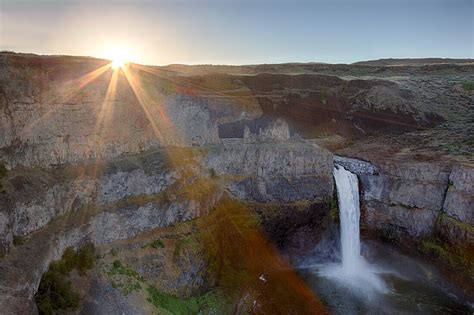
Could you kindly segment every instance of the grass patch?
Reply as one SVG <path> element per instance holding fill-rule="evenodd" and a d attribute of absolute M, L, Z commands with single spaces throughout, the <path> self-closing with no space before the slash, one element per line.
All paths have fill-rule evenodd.
<path fill-rule="evenodd" d="M 122 264 L 119 260 L 115 260 L 111 265 L 110 269 L 106 272 L 110 279 L 111 277 L 112 286 L 121 290 L 124 295 L 127 295 L 133 292 L 138 292 L 143 288 L 141 283 L 145 281 L 142 276 L 137 272 L 130 267 Z"/>
<path fill-rule="evenodd" d="M 451 258 L 449 254 L 445 249 L 443 246 L 438 243 L 428 240 L 421 242 L 421 248 L 423 252 L 434 256 L 440 258 L 445 258 L 451 261 Z"/>
<path fill-rule="evenodd" d="M 130 267 L 125 265 L 116 259 L 110 266 L 110 268 L 107 272 L 107 276 L 111 278 L 111 282 L 113 287 L 121 290 L 125 296 L 133 292 L 145 291 L 148 300 L 157 310 L 158 314 L 168 314 L 172 315 L 187 314 L 223 314 L 227 313 L 226 309 L 230 304 L 223 293 L 219 291 L 212 291 L 197 297 L 182 298 L 160 291 L 154 287 L 147 284 L 142 276 Z"/>
<path fill-rule="evenodd" d="M 158 249 L 163 248 L 165 247 L 163 242 L 161 239 L 157 239 L 151 243 L 145 244 L 140 248 L 144 249 L 148 247 L 153 247 L 151 248 Z"/>
<path fill-rule="evenodd" d="M 218 292 L 212 291 L 198 297 L 180 298 L 160 291 L 150 285 L 147 289 L 148 296 L 147 300 L 156 308 L 159 314 L 187 315 L 188 314 L 224 314 L 228 312 L 228 303 L 226 300 L 225 296 Z"/>
<path fill-rule="evenodd" d="M 197 249 L 199 246 L 199 242 L 195 237 L 191 236 L 187 236 L 187 237 L 180 238 L 180 239 L 176 241 L 174 250 L 173 255 L 175 259 L 181 256 L 182 253 L 185 248 Z"/>
<path fill-rule="evenodd" d="M 71 246 L 65 250 L 61 260 L 51 263 L 47 272 L 43 274 L 38 290 L 35 296 L 35 300 L 40 314 L 54 314 L 66 311 L 72 311 L 78 309 L 80 302 L 79 296 L 72 290 L 70 281 L 67 280 L 68 275 L 73 269 L 77 269 L 81 275 L 94 266 L 96 258 L 95 253 L 95 248 L 93 244 L 87 244 L 76 252 Z"/>
<path fill-rule="evenodd" d="M 464 90 L 469 91 L 474 91 L 474 82 L 470 81 L 465 81 L 467 82 L 463 82 L 462 86 Z"/>

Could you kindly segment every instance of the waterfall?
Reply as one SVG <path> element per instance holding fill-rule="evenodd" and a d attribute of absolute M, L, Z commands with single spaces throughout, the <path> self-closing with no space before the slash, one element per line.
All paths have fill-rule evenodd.
<path fill-rule="evenodd" d="M 365 295 L 366 298 L 372 298 L 375 292 L 379 292 L 386 293 L 388 290 L 384 282 L 379 276 L 379 271 L 376 267 L 369 264 L 361 255 L 360 232 L 360 216 L 359 193 L 358 180 L 357 176 L 338 164 L 334 169 L 333 173 L 336 185 L 339 205 L 340 228 L 340 232 L 342 259 L 341 263 L 330 263 L 317 266 L 318 272 L 322 276 L 333 279 L 353 289 L 353 292 Z"/>
<path fill-rule="evenodd" d="M 340 230 L 342 257 L 342 267 L 347 271 L 356 271 L 361 264 L 360 247 L 360 217 L 359 196 L 358 179 L 356 175 L 348 171 L 341 166 L 336 166 L 333 173 L 336 184 L 340 215 Z"/>

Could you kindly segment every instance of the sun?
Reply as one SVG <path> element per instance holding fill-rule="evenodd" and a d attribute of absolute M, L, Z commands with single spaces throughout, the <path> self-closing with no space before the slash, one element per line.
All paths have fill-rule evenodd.
<path fill-rule="evenodd" d="M 101 55 L 107 59 L 111 60 L 111 68 L 115 70 L 122 69 L 132 60 L 132 55 L 129 49 L 127 49 L 127 46 L 119 45 L 114 45 L 106 48 Z"/>
<path fill-rule="evenodd" d="M 120 68 L 123 68 L 129 61 L 125 58 L 121 57 L 117 57 L 112 59 L 112 63 L 111 65 L 112 69 L 116 70 Z"/>
<path fill-rule="evenodd" d="M 111 67 L 115 70 L 122 68 L 128 64 L 130 59 L 130 57 L 128 53 L 124 50 L 115 50 L 110 54 L 110 58 L 112 61 Z"/>

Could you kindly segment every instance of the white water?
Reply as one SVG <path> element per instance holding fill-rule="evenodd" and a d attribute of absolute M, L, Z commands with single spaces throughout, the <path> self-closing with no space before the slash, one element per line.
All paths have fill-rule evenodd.
<path fill-rule="evenodd" d="M 371 242 L 362 247 L 362 251 L 372 263 L 368 263 L 361 253 L 360 230 L 360 213 L 358 179 L 356 175 L 348 171 L 341 166 L 336 166 L 333 172 L 336 185 L 339 204 L 340 222 L 340 248 L 337 244 L 337 232 L 330 228 L 312 253 L 300 264 L 299 268 L 308 282 L 336 314 L 352 314 L 371 313 L 375 314 L 410 313 L 439 313 L 441 309 L 447 313 L 468 313 L 469 306 L 462 299 L 443 289 L 443 285 L 433 287 L 433 283 L 444 283 L 435 270 L 398 253 L 391 248 L 383 246 L 374 247 L 375 243 Z"/>
<path fill-rule="evenodd" d="M 379 277 L 379 273 L 384 272 L 366 262 L 360 252 L 361 247 L 360 242 L 360 211 L 359 196 L 358 179 L 356 175 L 348 171 L 341 166 L 335 166 L 333 173 L 336 184 L 339 207 L 340 225 L 340 233 L 342 260 L 340 264 L 326 264 L 318 268 L 318 273 L 322 276 L 333 279 L 343 285 L 354 289 L 355 293 L 364 295 L 368 298 L 373 297 L 375 292 L 384 293 L 389 292 L 383 280 Z"/>
<path fill-rule="evenodd" d="M 359 196 L 358 179 L 356 175 L 339 166 L 334 168 L 334 178 L 336 183 L 339 206 L 340 211 L 339 215 L 340 221 L 340 230 L 342 257 L 342 267 L 349 273 L 357 272 L 361 264 L 360 247 L 360 217 Z"/>

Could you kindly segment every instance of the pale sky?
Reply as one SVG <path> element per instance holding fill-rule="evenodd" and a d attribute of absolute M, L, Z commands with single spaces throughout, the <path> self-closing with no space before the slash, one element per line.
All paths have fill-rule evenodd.
<path fill-rule="evenodd" d="M 317 0 L 311 1 L 187 0 L 175 1 L 113 0 L 109 1 L 77 0 L 0 0 L 0 50 L 9 50 L 42 54 L 84 55 L 109 58 L 118 53 L 127 55 L 128 59 L 140 63 L 162 65 L 172 63 L 200 64 L 204 63 L 223 64 L 244 64 L 293 62 L 315 62 L 348 63 L 363 60 L 384 58 L 427 57 L 474 58 L 474 0 Z"/>

